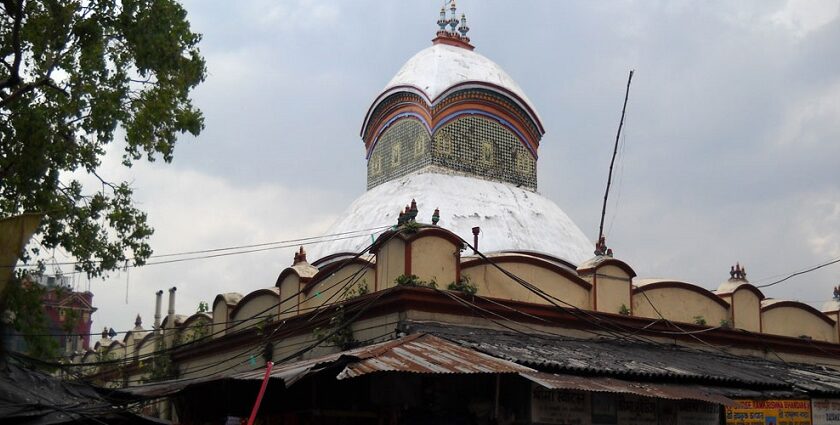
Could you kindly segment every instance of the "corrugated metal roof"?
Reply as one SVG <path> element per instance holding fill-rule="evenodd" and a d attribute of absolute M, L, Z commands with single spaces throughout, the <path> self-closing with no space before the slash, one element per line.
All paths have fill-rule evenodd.
<path fill-rule="evenodd" d="M 411 327 L 412 332 L 424 332 L 439 336 L 496 357 L 505 359 L 543 371 L 649 380 L 662 380 L 699 383 L 710 385 L 734 385 L 765 389 L 778 389 L 840 395 L 840 371 L 812 365 L 775 362 L 759 358 L 732 355 L 695 349 L 633 341 L 599 340 L 586 340 L 543 335 L 516 333 L 429 323 L 413 323 Z"/>
<path fill-rule="evenodd" d="M 346 379 L 373 373 L 388 372 L 442 374 L 517 373 L 549 388 L 615 392 L 631 392 L 652 397 L 696 399 L 724 404 L 731 397 L 792 396 L 798 394 L 840 395 L 840 371 L 811 365 L 772 362 L 763 359 L 706 352 L 662 345 L 610 340 L 585 340 L 425 323 L 412 323 L 410 336 L 312 359 L 277 365 L 272 370 L 271 377 L 280 380 L 287 386 L 308 375 L 329 368 L 344 367 L 336 379 Z M 190 385 L 223 380 L 263 380 L 264 368 L 251 371 L 220 375 L 192 380 L 169 381 L 143 387 L 128 388 L 123 391 L 136 395 L 157 396 L 175 393 Z"/>
<path fill-rule="evenodd" d="M 535 372 L 533 373 L 520 373 L 521 376 L 549 389 L 586 391 L 595 392 L 626 393 L 647 397 L 660 398 L 676 400 L 695 400 L 731 406 L 739 405 L 735 401 L 722 395 L 713 389 L 694 385 L 690 386 L 684 385 L 656 383 L 627 381 L 606 377 L 589 377 Z"/>
<path fill-rule="evenodd" d="M 370 373 L 379 372 L 440 373 L 446 374 L 463 373 L 522 373 L 534 370 L 507 360 L 496 358 L 477 351 L 431 335 L 416 334 L 397 341 L 389 346 L 358 353 L 360 360 L 349 363 L 337 378 L 342 379 L 355 377 Z"/>

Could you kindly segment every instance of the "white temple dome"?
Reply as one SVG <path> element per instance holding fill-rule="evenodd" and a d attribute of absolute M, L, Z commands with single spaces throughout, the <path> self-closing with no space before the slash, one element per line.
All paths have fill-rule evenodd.
<path fill-rule="evenodd" d="M 535 111 L 530 101 L 519 86 L 499 65 L 482 55 L 466 48 L 442 44 L 435 44 L 422 50 L 409 59 L 385 87 L 382 92 L 387 93 L 399 88 L 409 87 L 417 89 L 422 92 L 430 103 L 437 101 L 441 95 L 447 92 L 451 88 L 472 82 L 488 84 L 497 88 L 503 89 L 513 94 L 531 110 Z"/>
<path fill-rule="evenodd" d="M 472 243 L 473 238 L 471 229 L 476 226 L 480 227 L 479 250 L 483 252 L 500 251 L 535 251 L 551 255 L 577 264 L 592 256 L 593 245 L 562 209 L 550 200 L 534 192 L 503 183 L 455 175 L 426 172 L 408 175 L 388 182 L 369 190 L 354 201 L 326 233 L 332 235 L 379 227 L 395 225 L 400 211 L 415 198 L 419 211 L 417 222 L 431 223 L 431 216 L 437 207 L 440 211 L 440 226 Z M 312 245 L 306 248 L 313 254 L 313 259 L 341 252 L 358 252 L 371 244 L 371 234 Z"/>

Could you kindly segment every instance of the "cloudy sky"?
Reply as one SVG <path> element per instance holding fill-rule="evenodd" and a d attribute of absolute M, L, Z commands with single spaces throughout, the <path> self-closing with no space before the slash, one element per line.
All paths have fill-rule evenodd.
<path fill-rule="evenodd" d="M 601 201 L 628 70 L 635 69 L 625 130 L 607 217 L 608 244 L 643 277 L 673 277 L 712 289 L 728 277 L 729 266 L 740 260 L 755 284 L 840 257 L 840 2 L 835 0 L 710 2 L 654 1 L 593 2 L 461 0 L 458 7 L 468 15 L 475 50 L 497 62 L 519 83 L 539 110 L 547 131 L 540 148 L 539 192 L 558 203 L 593 241 L 596 237 Z M 210 73 L 193 97 L 206 115 L 206 130 L 197 138 L 182 137 L 172 164 L 153 164 L 122 170 L 115 154 L 102 171 L 111 179 L 131 179 L 156 231 L 152 241 L 157 254 L 285 240 L 320 235 L 365 188 L 364 151 L 357 132 L 370 102 L 406 60 L 431 42 L 441 1 L 357 1 L 283 0 L 223 1 L 191 0 L 184 2 L 194 29 L 205 36 L 201 45 Z M 120 330 L 129 329 L 137 312 L 151 324 L 155 290 L 178 286 L 178 312 L 188 314 L 220 292 L 248 292 L 273 285 L 277 275 L 293 260 L 290 248 L 243 255 L 153 266 L 113 273 L 106 281 L 77 279 L 76 284 L 95 292 L 94 330 L 107 326 Z M 768 297 L 798 299 L 818 307 L 831 296 L 831 286 L 840 283 L 840 263 L 764 290 Z"/>

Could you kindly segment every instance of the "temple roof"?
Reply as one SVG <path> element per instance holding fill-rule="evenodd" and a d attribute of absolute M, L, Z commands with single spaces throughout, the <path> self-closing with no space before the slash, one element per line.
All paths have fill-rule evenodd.
<path fill-rule="evenodd" d="M 419 209 L 418 222 L 429 223 L 434 209 L 440 208 L 440 226 L 473 243 L 472 227 L 480 226 L 479 251 L 486 252 L 505 250 L 526 250 L 549 254 L 576 264 L 592 256 L 592 244 L 562 209 L 550 200 L 534 192 L 508 184 L 455 175 L 427 172 L 412 174 L 381 184 L 358 197 L 326 233 L 334 234 L 397 224 L 398 213 L 415 198 Z M 314 259 L 338 252 L 359 252 L 371 243 L 371 235 L 307 246 Z"/>
<path fill-rule="evenodd" d="M 398 87 L 412 87 L 422 92 L 431 103 L 435 102 L 441 95 L 454 86 L 470 82 L 488 84 L 505 90 L 513 94 L 531 110 L 535 111 L 531 102 L 519 86 L 498 64 L 478 53 L 464 48 L 443 44 L 435 44 L 419 52 L 409 59 L 386 86 L 382 92 L 388 92 Z"/>

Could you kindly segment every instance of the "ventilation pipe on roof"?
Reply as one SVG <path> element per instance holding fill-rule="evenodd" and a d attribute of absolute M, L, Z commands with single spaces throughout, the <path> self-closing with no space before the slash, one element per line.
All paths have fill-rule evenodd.
<path fill-rule="evenodd" d="M 174 316 L 175 312 L 175 294 L 177 287 L 173 287 L 169 289 L 169 298 L 168 315 L 173 316 Z"/>
<path fill-rule="evenodd" d="M 161 322 L 161 309 L 163 289 L 156 292 L 155 314 L 154 317 L 154 329 L 159 329 Z"/>
<path fill-rule="evenodd" d="M 478 247 L 479 241 L 478 237 L 480 232 L 480 227 L 477 226 L 472 228 L 472 233 L 474 237 L 474 241 L 473 246 L 474 254 L 478 254 Z"/>

